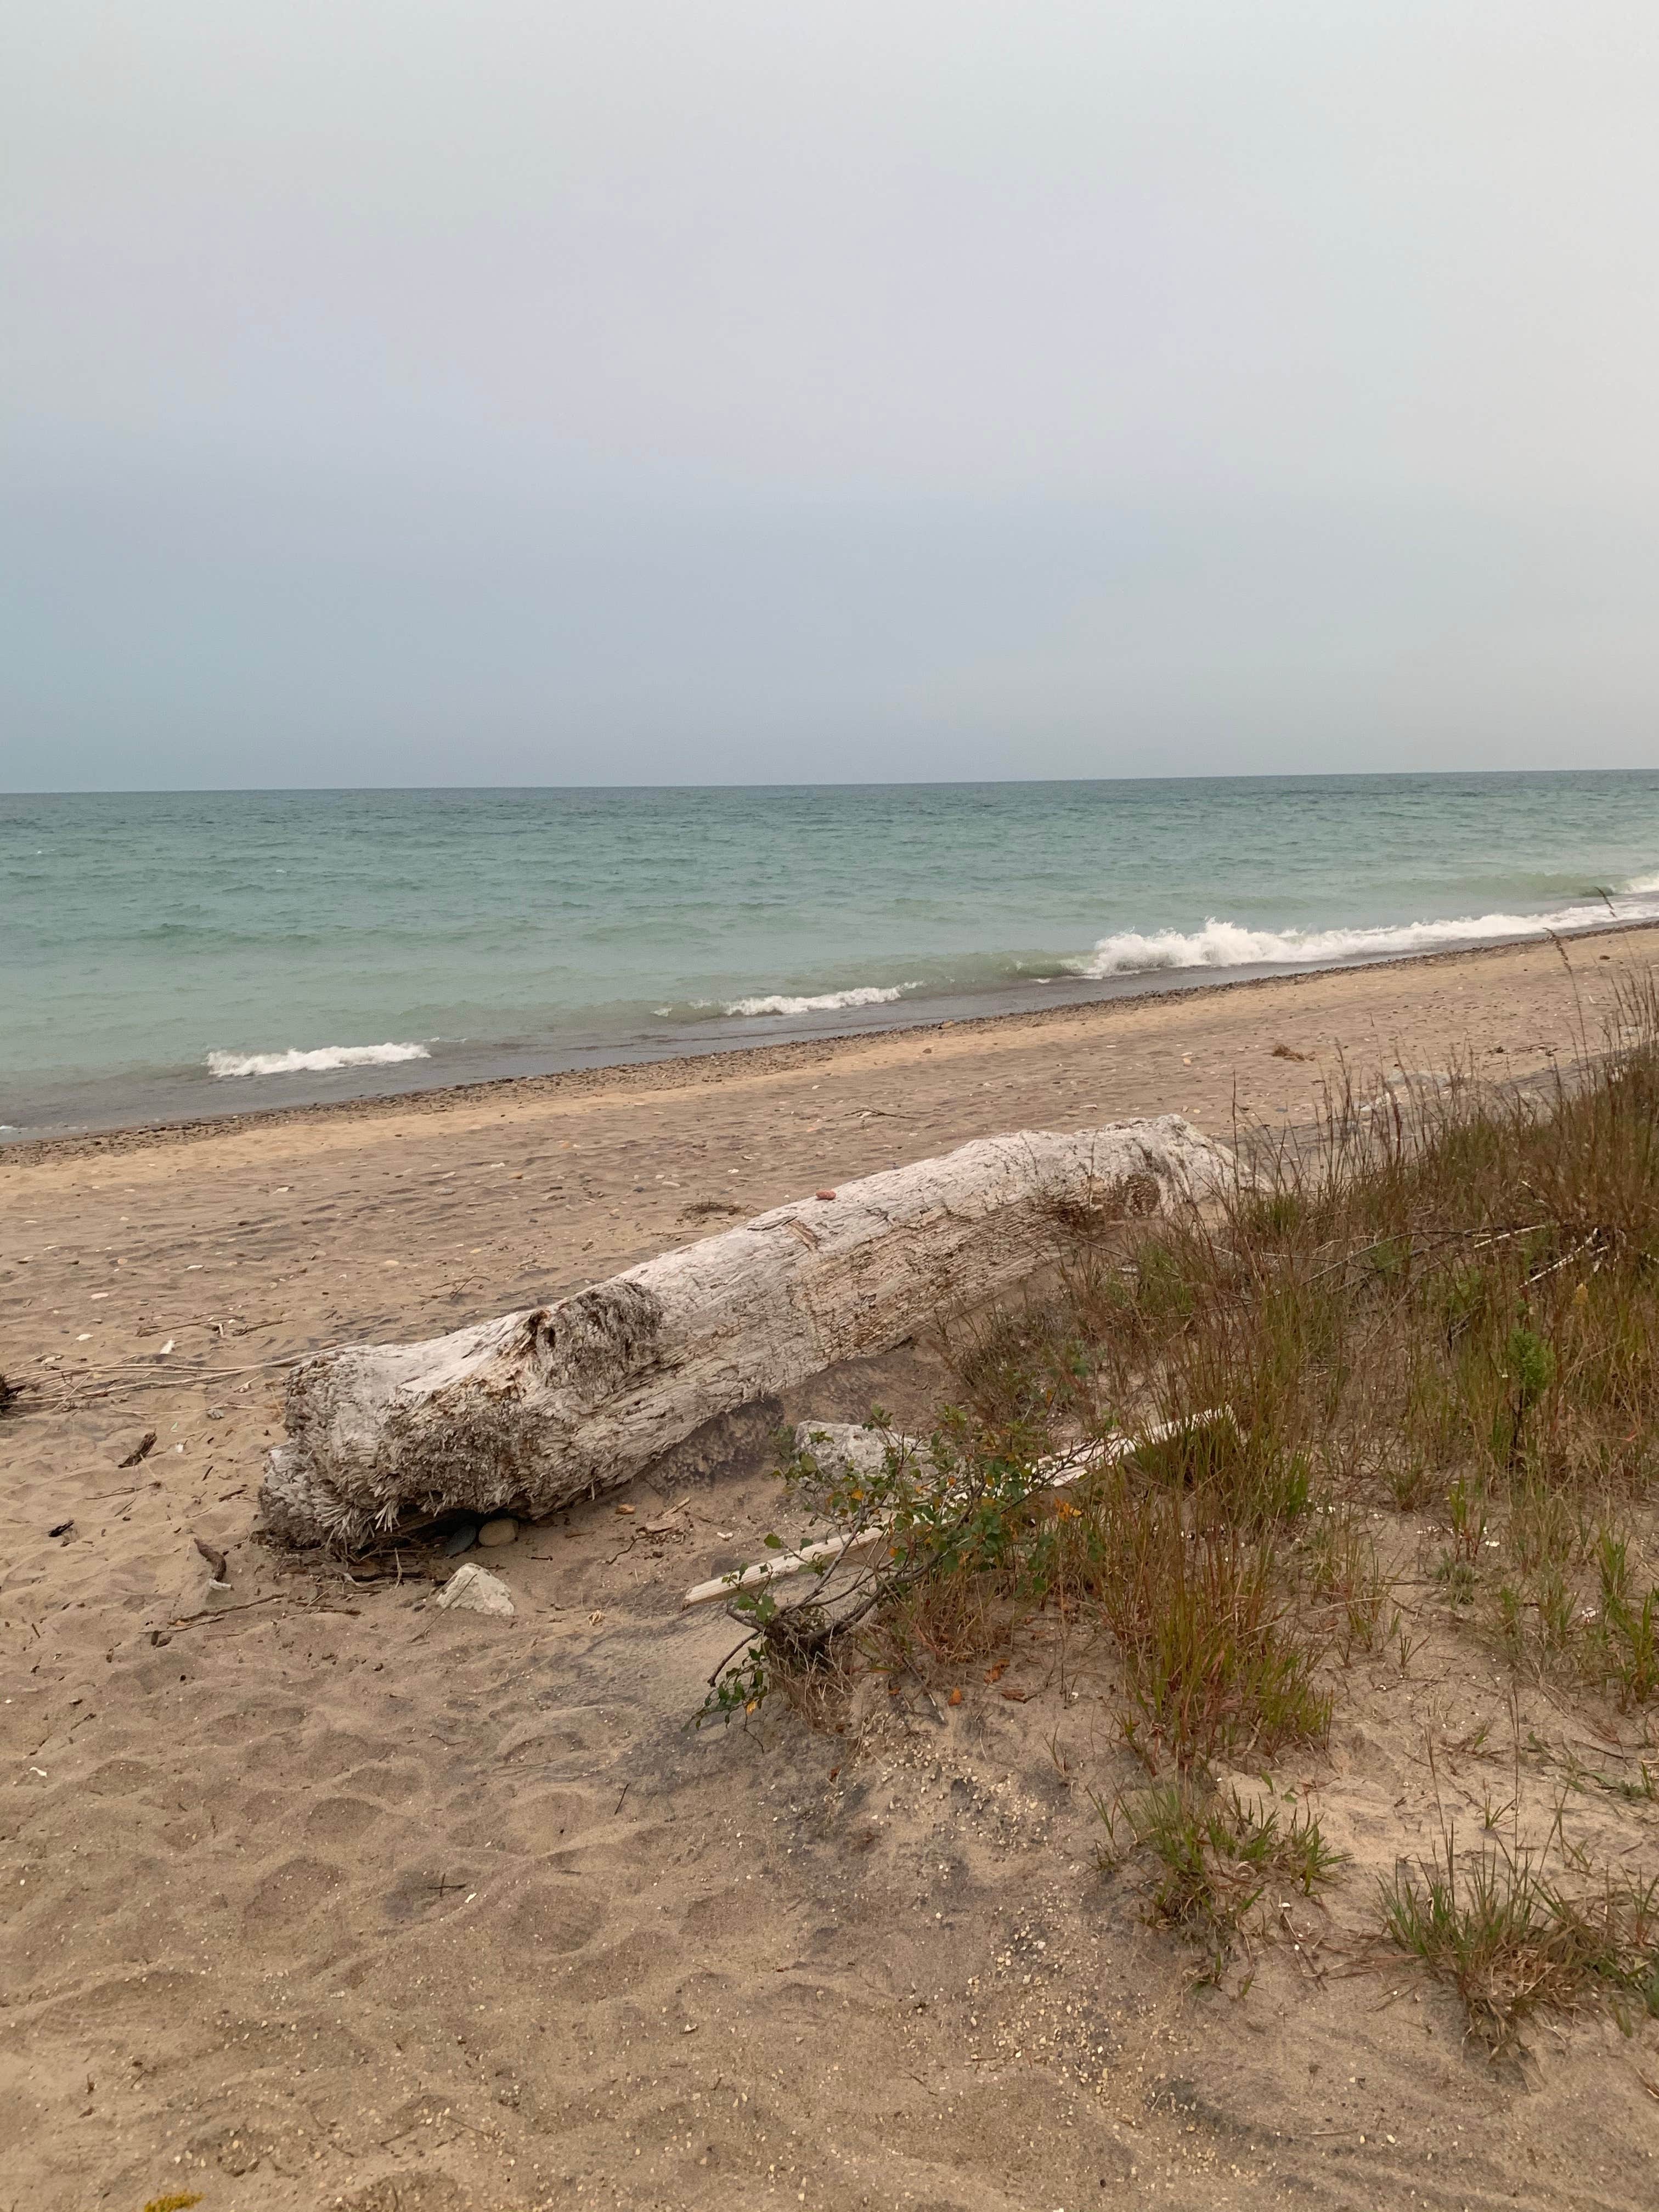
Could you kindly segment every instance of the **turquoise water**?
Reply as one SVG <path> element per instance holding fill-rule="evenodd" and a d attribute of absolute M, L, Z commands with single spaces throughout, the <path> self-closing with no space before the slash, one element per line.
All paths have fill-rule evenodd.
<path fill-rule="evenodd" d="M 1605 921 L 1659 916 L 1659 774 L 1621 773 L 737 789 L 441 791 L 0 797 L 0 1119 L 9 1134 L 228 1111 L 974 1013 L 1313 963 L 1324 964 Z"/>

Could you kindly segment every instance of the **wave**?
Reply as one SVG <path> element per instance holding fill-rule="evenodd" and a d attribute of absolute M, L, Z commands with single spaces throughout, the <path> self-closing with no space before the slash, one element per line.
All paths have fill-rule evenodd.
<path fill-rule="evenodd" d="M 1064 963 L 1072 974 L 1096 979 L 1152 970 L 1271 964 L 1332 963 L 1419 952 L 1472 942 L 1489 942 L 1580 931 L 1608 922 L 1606 906 L 1585 904 L 1533 916 L 1498 913 L 1388 925 L 1316 930 L 1255 928 L 1211 916 L 1199 931 L 1121 932 L 1101 939 L 1090 953 Z"/>
<path fill-rule="evenodd" d="M 920 987 L 914 982 L 894 987 L 866 986 L 814 995 L 774 994 L 744 998 L 725 1005 L 724 1011 L 727 1016 L 796 1016 L 809 1012 L 837 1011 L 896 1002 L 908 991 Z"/>
<path fill-rule="evenodd" d="M 376 1045 L 328 1047 L 308 1050 L 290 1048 L 285 1052 L 242 1054 L 210 1051 L 205 1059 L 209 1073 L 215 1079 L 329 1072 L 350 1067 L 392 1064 L 430 1058 L 429 1050 L 424 1044 L 390 1042 Z"/>

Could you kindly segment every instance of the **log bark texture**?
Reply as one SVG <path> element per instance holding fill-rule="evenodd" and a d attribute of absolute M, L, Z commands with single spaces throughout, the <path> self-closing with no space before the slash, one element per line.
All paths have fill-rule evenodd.
<path fill-rule="evenodd" d="M 356 1547 L 398 1526 L 451 1510 L 550 1513 L 586 1493 L 622 1486 L 706 1422 L 846 1359 L 889 1351 L 932 1320 L 950 1316 L 1029 1274 L 1054 1253 L 1057 1226 L 1071 1210 L 1109 1206 L 1150 1213 L 1178 1197 L 1207 1195 L 1233 1172 L 1231 1155 L 1174 1115 L 1070 1133 L 1030 1132 L 980 1139 L 946 1155 L 847 1183 L 834 1196 L 795 1201 L 541 1308 L 514 1313 L 419 1344 L 343 1347 L 303 1361 L 289 1377 L 285 1416 L 290 1441 L 273 1452 L 261 1498 L 267 1528 L 285 1540 Z"/>

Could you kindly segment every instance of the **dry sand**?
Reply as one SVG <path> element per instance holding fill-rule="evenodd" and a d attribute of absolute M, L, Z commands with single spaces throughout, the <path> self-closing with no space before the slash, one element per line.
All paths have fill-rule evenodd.
<path fill-rule="evenodd" d="M 578 1285 L 696 1234 L 686 1209 L 711 1200 L 747 1212 L 988 1132 L 1176 1109 L 1224 1137 L 1237 1106 L 1270 1123 L 1304 1115 L 1341 1049 L 1358 1067 L 1443 1066 L 1455 1050 L 1521 1075 L 1571 1049 L 1574 989 L 1553 948 L 1530 946 L 1011 1020 L 0 1154 L 0 1367 L 29 1388 L 0 1429 L 4 1481 L 0 2204 L 131 2212 L 175 2190 L 220 2208 L 347 2206 L 377 2212 L 541 2205 L 910 2207 L 920 2212 L 1033 2212 L 1132 2204 L 1629 2207 L 1659 2203 L 1659 2061 L 1650 2026 L 1626 2039 L 1601 2015 L 1532 2033 L 1525 2061 L 1492 2066 L 1443 1995 L 1365 1943 L 1377 1870 L 1435 1842 L 1436 1794 L 1468 1828 L 1510 1792 L 1515 1740 L 1506 1685 L 1467 1641 L 1355 1660 L 1329 1749 L 1274 1774 L 1354 1858 L 1327 1909 L 1297 1897 L 1244 1994 L 1191 1993 L 1181 1944 L 1144 1924 L 1140 1877 L 1098 1871 L 1091 1789 L 1109 1796 L 1137 1778 L 1098 1695 L 1110 1656 L 1059 1652 L 1035 1622 L 1000 1684 L 966 1673 L 959 1708 L 906 1696 L 846 1736 L 817 1735 L 785 1712 L 744 1733 L 685 1729 L 730 1624 L 677 1609 L 683 1589 L 752 1547 L 773 1507 L 764 1476 L 720 1473 L 690 1492 L 684 1534 L 655 1536 L 607 1499 L 489 1557 L 517 1601 L 511 1622 L 437 1612 L 424 1579 L 360 1589 L 340 1568 L 293 1567 L 253 1536 L 262 1451 L 279 1435 L 281 1362 L 344 1338 L 421 1335 Z M 1652 1850 L 1634 1725 L 1589 1735 L 1540 1696 L 1520 1711 L 1528 1788 L 1572 1778 L 1571 1834 L 1593 1851 Z M 1659 932 L 1575 942 L 1571 957 L 1592 1029 L 1620 968 L 1656 957 Z M 813 1407 L 827 1413 L 927 1383 L 908 1372 L 829 1378 Z M 228 1553 L 230 1592 L 215 1595 L 196 1537 Z"/>

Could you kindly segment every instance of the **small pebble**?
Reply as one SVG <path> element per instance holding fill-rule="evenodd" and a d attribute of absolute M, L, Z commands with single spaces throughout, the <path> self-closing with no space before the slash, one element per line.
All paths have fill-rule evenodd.
<path fill-rule="evenodd" d="M 518 1534 L 518 1521 L 511 1516 L 501 1516 L 485 1521 L 477 1529 L 477 1542 L 481 1547 L 497 1547 L 513 1544 Z"/>

